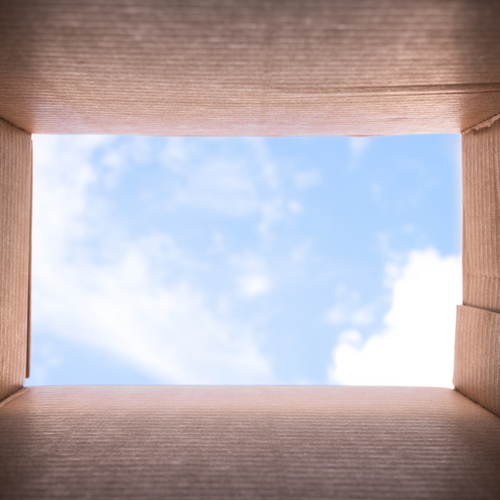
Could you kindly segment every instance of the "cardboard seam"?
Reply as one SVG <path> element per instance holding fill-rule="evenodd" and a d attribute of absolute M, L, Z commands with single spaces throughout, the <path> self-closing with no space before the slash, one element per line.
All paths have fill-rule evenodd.
<path fill-rule="evenodd" d="M 464 303 L 460 306 L 465 307 L 472 309 L 476 309 L 491 313 L 495 314 L 500 315 L 500 311 L 484 307 L 480 307 L 471 305 Z"/>
<path fill-rule="evenodd" d="M 486 351 L 497 351 L 498 349 L 495 332 L 499 331 L 500 313 L 481 307 L 462 305 L 457 307 L 457 315 L 455 345 L 455 356 L 453 382 L 454 387 L 458 392 L 500 418 L 500 409 L 498 402 L 497 389 L 492 394 L 486 386 L 493 384 L 497 388 L 499 372 L 497 365 L 498 361 L 493 361 L 491 356 L 485 355 Z M 476 349 L 472 349 L 466 340 L 471 338 Z M 488 314 L 489 321 L 483 321 L 482 311 Z M 457 366 L 457 354 L 460 362 Z"/>
<path fill-rule="evenodd" d="M 496 280 L 500 281 L 500 277 L 496 276 L 494 276 L 484 273 L 478 272 L 480 273 L 475 272 L 465 271 L 464 274 L 465 274 L 469 277 L 480 278 L 484 278 L 492 280 Z"/>
<path fill-rule="evenodd" d="M 453 391 L 454 390 L 461 395 L 466 398 L 470 401 L 477 405 L 486 410 L 497 418 L 499 418 L 500 420 L 500 415 L 498 415 L 492 411 L 492 410 L 476 401 L 472 399 L 468 396 L 455 387 L 454 387 Z M 1 403 L 0 405 L 1 407 Z"/>
<path fill-rule="evenodd" d="M 409 95 L 435 95 L 496 93 L 500 92 L 500 81 L 499 83 L 470 85 L 464 84 L 423 85 L 365 86 L 347 86 L 343 85 L 335 86 L 326 86 L 317 90 L 306 91 L 301 87 L 295 87 L 275 85 L 269 86 L 267 89 L 277 93 L 297 96 L 317 96 L 328 95 L 332 96 L 379 95 L 396 95 L 400 96 Z"/>
<path fill-rule="evenodd" d="M 32 135 L 32 133 L 13 123 L 6 119 L 2 117 L 0 117 L 0 121 L 1 120 L 14 127 L 30 135 Z"/>
<path fill-rule="evenodd" d="M 0 408 L 1 408 L 12 401 L 14 399 L 23 394 L 27 391 L 27 387 L 21 387 L 21 388 L 1 401 L 0 402 Z"/>
<path fill-rule="evenodd" d="M 500 113 L 498 113 L 485 120 L 474 125 L 466 129 L 461 132 L 463 136 L 464 135 L 468 134 L 471 132 L 476 132 L 482 130 L 482 129 L 491 127 L 496 121 L 500 119 Z"/>

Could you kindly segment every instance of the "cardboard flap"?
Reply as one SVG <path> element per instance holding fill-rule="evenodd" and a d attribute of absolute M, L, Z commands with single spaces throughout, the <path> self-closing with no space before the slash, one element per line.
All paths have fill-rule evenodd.
<path fill-rule="evenodd" d="M 201 0 L 137 0 L 117 1 L 18 0 L 0 3 L 0 116 L 33 133 L 124 133 L 150 135 L 372 135 L 459 132 L 500 112 L 500 36 L 500 2 L 413 0 L 285 0 L 279 1 Z"/>
<path fill-rule="evenodd" d="M 0 119 L 0 401 L 22 387 L 27 372 L 29 323 L 29 285 L 31 222 L 31 212 L 32 146 L 31 135 Z"/>
<path fill-rule="evenodd" d="M 500 489 L 500 419 L 454 390 L 434 388 L 318 387 L 198 387 L 194 386 L 80 387 L 30 387 L 0 408 L 0 498 L 29 500 L 76 499 L 205 499 L 210 500 L 233 499 L 363 499 L 378 500 L 437 499 L 444 500 L 497 499 Z"/>
<path fill-rule="evenodd" d="M 454 384 L 456 389 L 485 408 L 500 416 L 500 314 L 482 309 L 464 306 L 458 306 L 455 345 Z"/>

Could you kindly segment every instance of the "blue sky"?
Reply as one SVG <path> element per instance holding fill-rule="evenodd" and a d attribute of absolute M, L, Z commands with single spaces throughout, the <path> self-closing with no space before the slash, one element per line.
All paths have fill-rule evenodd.
<path fill-rule="evenodd" d="M 34 136 L 34 220 L 32 373 L 29 384 L 147 384 L 170 383 L 221 384 L 277 384 L 450 385 L 455 305 L 460 303 L 460 135 L 431 135 L 366 138 L 324 137 L 284 138 L 171 138 L 111 136 Z"/>

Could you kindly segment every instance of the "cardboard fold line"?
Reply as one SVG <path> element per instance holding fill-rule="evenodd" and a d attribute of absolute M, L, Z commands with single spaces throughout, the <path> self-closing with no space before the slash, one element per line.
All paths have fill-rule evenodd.
<path fill-rule="evenodd" d="M 463 305 L 457 307 L 457 316 L 455 346 L 454 375 L 453 380 L 456 389 L 469 398 L 500 417 L 500 314 L 492 311 Z"/>
<path fill-rule="evenodd" d="M 20 396 L 28 391 L 28 389 L 24 387 L 22 387 L 12 394 L 6 398 L 0 401 L 0 408 L 4 407 L 6 405 L 11 402 L 19 396 Z"/>

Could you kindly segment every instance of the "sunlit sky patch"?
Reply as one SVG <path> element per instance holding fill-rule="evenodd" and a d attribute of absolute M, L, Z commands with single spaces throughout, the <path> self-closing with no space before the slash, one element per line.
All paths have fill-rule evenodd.
<path fill-rule="evenodd" d="M 122 383 L 255 384 L 328 384 L 451 385 L 455 304 L 460 303 L 459 135 L 437 135 L 369 138 L 312 137 L 304 138 L 173 138 L 102 136 L 34 136 L 33 340 L 31 384 Z"/>

